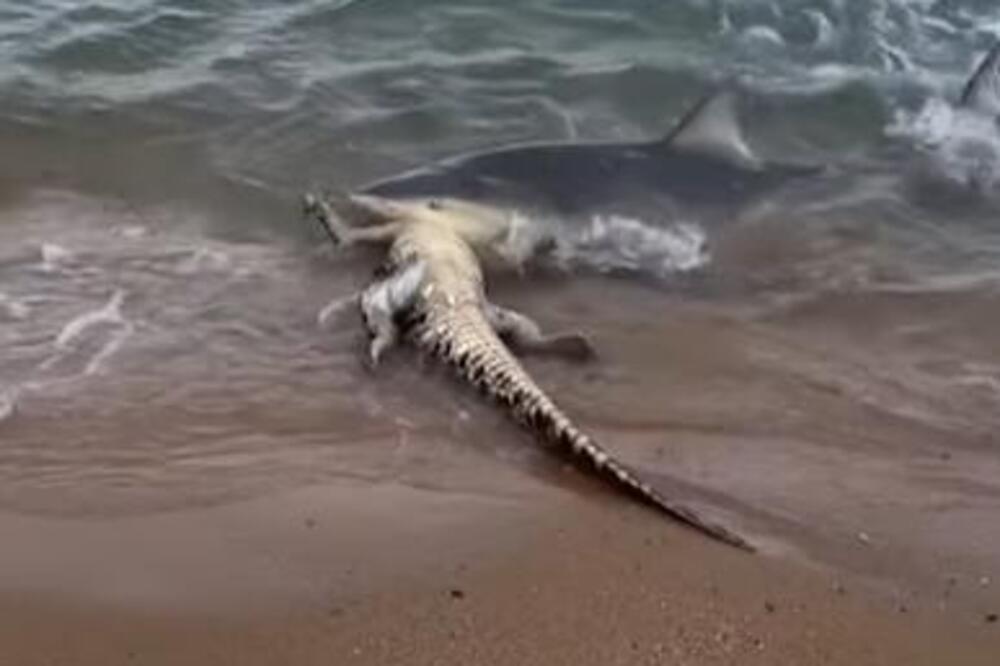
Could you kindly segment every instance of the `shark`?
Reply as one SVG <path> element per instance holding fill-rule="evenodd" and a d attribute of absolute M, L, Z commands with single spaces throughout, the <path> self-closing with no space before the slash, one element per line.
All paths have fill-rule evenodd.
<path fill-rule="evenodd" d="M 692 105 L 666 135 L 653 141 L 617 142 L 563 142 L 520 144 L 451 157 L 362 185 L 355 193 L 397 200 L 457 199 L 493 209 L 492 213 L 530 220 L 535 228 L 547 228 L 552 234 L 535 234 L 550 241 L 561 231 L 574 230 L 598 217 L 620 216 L 663 227 L 677 222 L 710 225 L 736 218 L 754 203 L 794 181 L 808 179 L 826 171 L 826 166 L 764 160 L 748 144 L 737 116 L 737 92 L 730 87 L 714 89 Z"/>

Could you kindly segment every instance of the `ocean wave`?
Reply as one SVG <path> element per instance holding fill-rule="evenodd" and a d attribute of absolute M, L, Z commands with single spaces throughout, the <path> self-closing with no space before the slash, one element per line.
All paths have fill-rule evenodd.
<path fill-rule="evenodd" d="M 31 309 L 29 305 L 22 300 L 8 295 L 0 291 L 0 322 L 5 318 L 11 320 L 25 320 L 30 314 Z"/>
<path fill-rule="evenodd" d="M 652 226 L 640 219 L 616 215 L 599 215 L 591 218 L 589 224 L 581 231 L 565 235 L 558 240 L 556 253 L 559 262 L 568 265 L 579 265 L 601 272 L 635 272 L 663 278 L 674 274 L 695 271 L 708 265 L 711 259 L 705 232 L 698 224 L 680 223 L 667 227 Z"/>
<path fill-rule="evenodd" d="M 125 295 L 124 290 L 116 290 L 105 304 L 98 309 L 83 313 L 65 324 L 56 337 L 55 346 L 59 349 L 66 349 L 87 330 L 99 324 L 105 323 L 110 324 L 121 324 L 126 323 L 121 312 L 121 308 Z"/>
<path fill-rule="evenodd" d="M 994 117 L 971 110 L 957 107 L 949 101 L 940 97 L 932 97 L 916 111 L 899 110 L 886 130 L 888 135 L 909 140 L 928 153 L 939 172 L 956 183 L 984 192 L 996 188 L 1000 183 L 1000 132 Z"/>
<path fill-rule="evenodd" d="M 61 269 L 65 265 L 72 260 L 72 252 L 66 248 L 56 243 L 50 242 L 43 242 L 40 247 L 40 253 L 41 261 L 39 268 L 45 272 L 55 272 Z"/>
<path fill-rule="evenodd" d="M 135 325 L 123 315 L 121 309 L 125 296 L 124 290 L 116 290 L 105 304 L 99 308 L 78 315 L 64 325 L 53 342 L 54 353 L 38 367 L 41 377 L 32 383 L 37 388 L 53 380 L 63 381 L 91 376 L 101 370 L 110 358 L 114 356 L 135 331 Z"/>

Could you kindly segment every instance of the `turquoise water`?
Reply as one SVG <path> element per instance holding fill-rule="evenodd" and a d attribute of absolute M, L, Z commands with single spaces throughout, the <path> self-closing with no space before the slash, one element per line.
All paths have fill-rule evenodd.
<path fill-rule="evenodd" d="M 973 167 L 949 143 L 971 141 L 995 149 L 992 128 L 953 118 L 953 101 L 975 62 L 1000 29 L 1000 11 L 987 2 L 883 1 L 860 3 L 811 0 L 776 2 L 571 2 L 365 2 L 10 2 L 0 17 L 0 144 L 8 157 L 0 167 L 5 190 L 17 192 L 42 184 L 145 202 L 187 200 L 219 211 L 218 232 L 245 236 L 269 228 L 289 235 L 286 213 L 304 187 L 345 189 L 443 155 L 528 140 L 637 139 L 662 135 L 681 112 L 714 83 L 736 81 L 744 92 L 743 115 L 751 141 L 763 155 L 845 165 L 848 170 L 877 166 L 883 174 L 912 169 L 915 160 L 932 161 L 936 181 L 963 182 Z M 904 202 L 889 202 L 895 216 L 921 218 L 937 234 L 952 235 L 940 211 L 929 210 L 913 192 L 903 192 Z M 997 242 L 992 228 L 965 240 L 962 227 L 952 237 L 975 258 Z M 937 245 L 941 240 L 888 224 L 881 213 L 873 226 L 887 225 L 898 242 Z M 912 178 L 886 186 L 912 189 Z M 939 198 L 966 200 L 947 188 Z M 965 253 L 953 265 L 971 260 Z"/>
<path fill-rule="evenodd" d="M 490 470 L 497 464 L 532 466 L 522 442 L 473 397 L 400 361 L 373 379 L 357 363 L 360 335 L 353 317 L 318 316 L 368 278 L 373 261 L 363 253 L 337 258 L 297 215 L 297 196 L 314 186 L 346 189 L 449 154 L 531 140 L 631 140 L 659 136 L 705 89 L 727 80 L 738 86 L 747 139 L 767 157 L 829 164 L 836 175 L 818 193 L 775 200 L 721 230 L 685 220 L 644 219 L 594 227 L 570 276 L 538 278 L 541 285 L 500 284 L 500 298 L 526 307 L 546 322 L 593 331 L 607 358 L 583 384 L 577 367 L 535 367 L 571 413 L 582 413 L 643 470 L 692 479 L 725 495 L 734 516 L 783 516 L 759 529 L 797 522 L 817 542 L 882 526 L 898 540 L 995 566 L 1000 538 L 995 529 L 996 435 L 1000 410 L 1000 240 L 994 183 L 999 142 L 993 120 L 962 113 L 953 103 L 977 60 L 1000 34 L 1000 6 L 988 0 L 579 1 L 231 0 L 23 0 L 0 3 L 0 505 L 7 510 L 60 514 L 143 511 L 211 503 L 345 477 L 499 494 Z M 664 459 L 628 435 L 634 420 L 665 441 L 685 429 L 717 432 L 733 449 L 681 447 Z M 952 521 L 942 517 L 943 505 L 976 508 Z M 947 535 L 929 546 L 913 535 L 934 528 Z M 890 509 L 874 517 L 867 507 L 881 501 Z"/>
<path fill-rule="evenodd" d="M 230 182 L 257 191 L 265 199 L 294 195 L 309 181 L 350 185 L 450 152 L 533 139 L 647 137 L 665 132 L 673 118 L 710 83 L 737 77 L 753 94 L 751 135 L 782 152 L 799 151 L 824 160 L 877 149 L 898 112 L 919 108 L 929 97 L 954 97 L 977 56 L 989 46 L 1000 23 L 1000 11 L 988 2 L 786 0 L 782 2 L 679 1 L 563 2 L 535 0 L 504 3 L 366 0 L 351 2 L 40 2 L 28 0 L 7 4 L 0 19 L 0 131 L 7 141 L 29 144 L 37 164 L 5 165 L 5 171 L 30 180 L 44 169 L 97 186 L 148 189 L 158 164 L 182 165 L 191 173 L 160 184 L 185 196 L 204 196 Z M 97 169 L 89 178 L 58 164 L 69 158 Z M 121 161 L 141 160 L 147 168 L 109 175 Z"/>

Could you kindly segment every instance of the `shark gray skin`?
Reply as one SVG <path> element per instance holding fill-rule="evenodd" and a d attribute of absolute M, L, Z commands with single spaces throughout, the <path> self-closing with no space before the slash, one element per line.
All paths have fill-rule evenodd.
<path fill-rule="evenodd" d="M 505 338 L 518 350 L 555 353 L 579 358 L 591 355 L 591 346 L 581 334 L 543 335 L 535 322 L 519 313 L 488 302 L 483 273 L 477 254 L 507 237 L 503 217 L 471 217 L 484 208 L 458 200 L 421 199 L 418 204 L 368 195 L 355 195 L 350 200 L 380 222 L 362 227 L 349 227 L 324 201 L 307 195 L 306 209 L 323 223 L 332 238 L 339 243 L 372 242 L 389 244 L 388 258 L 376 281 L 360 294 L 359 301 L 364 321 L 370 333 L 369 362 L 375 367 L 384 353 L 402 338 L 450 366 L 467 382 L 498 403 L 545 444 L 556 448 L 632 495 L 709 536 L 751 552 L 754 547 L 741 536 L 702 517 L 692 509 L 661 494 L 579 429 L 536 383 L 504 343 Z"/>
<path fill-rule="evenodd" d="M 1000 42 L 997 42 L 985 55 L 964 87 L 959 100 L 959 106 L 981 113 L 994 116 L 1000 115 Z"/>
<path fill-rule="evenodd" d="M 598 214 L 701 222 L 732 219 L 751 204 L 791 181 L 819 174 L 824 167 L 761 161 L 748 146 L 736 118 L 734 92 L 722 91 L 707 95 L 689 110 L 667 136 L 657 141 L 625 143 L 547 143 L 519 145 L 455 157 L 362 186 L 358 192 L 396 199 L 443 197 L 472 201 L 548 221 L 589 219 Z"/>

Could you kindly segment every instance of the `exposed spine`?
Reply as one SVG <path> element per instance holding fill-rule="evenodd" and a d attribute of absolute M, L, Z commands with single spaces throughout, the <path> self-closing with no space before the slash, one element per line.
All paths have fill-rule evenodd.
<path fill-rule="evenodd" d="M 596 473 L 609 479 L 620 488 L 663 511 L 674 518 L 718 540 L 751 552 L 756 549 L 745 539 L 722 526 L 704 519 L 689 507 L 669 499 L 641 480 L 635 472 L 620 462 L 579 429 L 574 424 L 535 383 L 498 337 L 477 307 L 467 306 L 436 313 L 421 312 L 411 326 L 408 334 L 420 348 L 448 363 L 467 381 L 494 400 L 506 406 L 513 417 L 549 444 L 562 448 L 578 460 L 586 461 Z"/>

